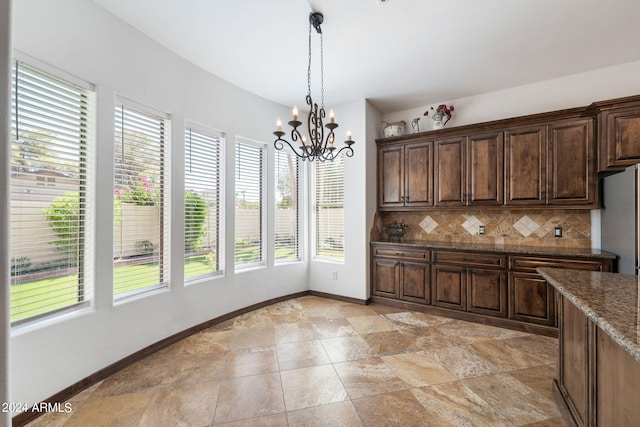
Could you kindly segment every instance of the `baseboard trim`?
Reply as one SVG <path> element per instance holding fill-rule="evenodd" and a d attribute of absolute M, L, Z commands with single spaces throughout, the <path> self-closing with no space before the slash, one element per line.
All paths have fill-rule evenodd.
<path fill-rule="evenodd" d="M 305 296 L 315 296 L 363 305 L 369 304 L 369 300 L 364 300 L 316 291 L 303 291 L 271 299 L 238 309 L 191 327 L 154 343 L 92 374 L 51 396 L 42 402 L 48 404 L 63 403 L 75 395 L 138 361 L 183 339 L 216 325 L 233 318 L 264 307 L 280 302 Z M 45 413 L 35 412 L 23 412 L 12 417 L 12 427 L 21 427 L 34 420 Z"/>
<path fill-rule="evenodd" d="M 318 291 L 310 290 L 308 295 L 314 296 L 346 302 L 363 305 L 367 305 L 370 303 L 370 299 L 364 300 L 351 297 L 344 296 L 333 294 Z"/>

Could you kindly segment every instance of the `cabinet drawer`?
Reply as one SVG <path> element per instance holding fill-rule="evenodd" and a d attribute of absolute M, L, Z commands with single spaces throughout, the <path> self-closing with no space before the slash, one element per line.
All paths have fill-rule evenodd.
<path fill-rule="evenodd" d="M 509 258 L 509 268 L 513 270 L 536 273 L 536 267 L 546 267 L 594 271 L 603 271 L 603 264 L 598 261 L 574 259 L 562 259 L 535 257 L 517 257 L 513 256 Z"/>
<path fill-rule="evenodd" d="M 504 255 L 494 254 L 463 252 L 433 251 L 433 258 L 434 262 L 467 266 L 495 267 L 502 268 L 506 267 L 506 258 Z"/>
<path fill-rule="evenodd" d="M 387 247 L 374 247 L 373 254 L 374 257 L 387 257 L 397 259 L 401 258 L 403 259 L 417 261 L 424 261 L 428 262 L 430 259 L 430 250 L 411 248 L 396 246 L 389 246 Z"/>

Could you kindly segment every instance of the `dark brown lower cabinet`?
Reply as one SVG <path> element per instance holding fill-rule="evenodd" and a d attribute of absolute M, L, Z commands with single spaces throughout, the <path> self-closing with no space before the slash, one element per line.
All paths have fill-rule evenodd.
<path fill-rule="evenodd" d="M 612 271 L 612 259 L 580 257 L 575 258 L 534 255 L 508 254 L 480 251 L 445 250 L 399 243 L 387 243 L 377 242 L 371 244 L 372 253 L 371 266 L 371 294 L 374 301 L 378 298 L 412 304 L 416 309 L 466 320 L 476 321 L 553 336 L 558 334 L 555 294 L 554 290 L 536 270 L 539 266 L 596 271 Z"/>
<path fill-rule="evenodd" d="M 550 326 L 557 326 L 557 317 L 555 311 L 555 291 L 536 270 L 539 267 L 548 267 L 592 271 L 612 271 L 612 261 L 607 259 L 595 259 L 533 256 L 514 256 L 509 256 L 509 318 L 529 323 Z"/>
<path fill-rule="evenodd" d="M 433 265 L 432 281 L 433 305 L 441 307 L 459 310 L 466 310 L 466 271 L 465 267 L 441 265 Z"/>
<path fill-rule="evenodd" d="M 391 245 L 373 248 L 372 269 L 372 295 L 387 297 L 425 304 L 430 304 L 430 291 L 429 282 L 430 278 L 429 251 L 421 249 L 409 249 L 398 246 Z"/>
<path fill-rule="evenodd" d="M 507 277 L 505 267 L 504 256 L 500 255 L 459 252 L 452 252 L 436 251 L 434 257 L 435 262 L 432 268 L 432 304 L 436 306 L 492 316 L 507 317 Z"/>
<path fill-rule="evenodd" d="M 487 269 L 474 268 L 468 270 L 467 281 L 467 311 L 475 313 L 499 317 L 507 317 L 507 277 L 506 272 Z"/>
<path fill-rule="evenodd" d="M 618 344 L 588 318 L 572 303 L 559 295 L 559 347 L 560 351 L 558 380 L 556 385 L 576 425 L 580 426 L 617 427 L 634 427 L 640 425 L 640 363 L 626 350 Z"/>
<path fill-rule="evenodd" d="M 509 286 L 510 302 L 509 317 L 513 319 L 538 324 L 554 326 L 556 321 L 554 306 L 554 295 L 552 287 L 540 276 L 534 273 L 514 272 L 509 272 Z"/>
<path fill-rule="evenodd" d="M 399 296 L 399 272 L 398 270 L 399 262 L 393 259 L 379 258 L 374 258 L 372 264 L 372 293 L 375 295 L 396 298 Z"/>
<path fill-rule="evenodd" d="M 400 298 L 404 300 L 427 304 L 430 302 L 429 287 L 429 265 L 427 264 L 410 262 L 402 262 L 400 265 Z"/>

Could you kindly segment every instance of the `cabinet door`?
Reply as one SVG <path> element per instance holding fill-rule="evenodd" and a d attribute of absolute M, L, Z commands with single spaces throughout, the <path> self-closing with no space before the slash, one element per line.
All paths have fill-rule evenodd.
<path fill-rule="evenodd" d="M 410 144 L 405 146 L 405 168 L 404 197 L 405 206 L 420 207 L 426 207 L 433 206 L 433 191 L 432 178 L 433 174 L 432 159 L 433 142 L 424 142 L 422 143 Z"/>
<path fill-rule="evenodd" d="M 542 205 L 546 203 L 546 169 L 547 165 L 546 142 L 546 126 L 534 126 L 523 128 L 513 129 L 505 131 L 505 165 L 506 205 Z"/>
<path fill-rule="evenodd" d="M 600 169 L 604 170 L 608 168 L 622 168 L 640 162 L 640 106 L 631 107 L 616 109 L 602 112 L 600 116 L 601 136 Z"/>
<path fill-rule="evenodd" d="M 383 147 L 378 150 L 378 204 L 380 208 L 390 208 L 403 206 L 404 188 L 404 146 L 390 146 L 388 147 Z"/>
<path fill-rule="evenodd" d="M 548 204 L 565 205 L 584 205 L 597 203 L 596 186 L 597 175 L 595 168 L 595 149 L 594 124 L 592 119 L 568 121 L 551 124 L 549 130 L 548 197 Z"/>
<path fill-rule="evenodd" d="M 467 142 L 467 175 L 468 185 L 467 205 L 502 205 L 504 200 L 503 195 L 504 182 L 503 169 L 503 131 L 498 132 L 469 136 Z"/>
<path fill-rule="evenodd" d="M 396 298 L 398 297 L 399 285 L 399 265 L 398 261 L 385 259 L 374 258 L 372 265 L 373 265 L 372 278 L 372 293 L 375 295 Z"/>
<path fill-rule="evenodd" d="M 435 205 L 443 207 L 450 206 L 463 206 L 466 204 L 465 195 L 466 190 L 465 183 L 465 137 L 438 141 L 434 142 L 434 157 L 435 175 L 434 179 L 435 193 Z"/>
<path fill-rule="evenodd" d="M 473 268 L 468 270 L 467 279 L 467 311 L 499 317 L 507 317 L 507 280 L 506 273 L 503 271 Z"/>
<path fill-rule="evenodd" d="M 516 272 L 509 272 L 509 293 L 510 297 L 509 312 L 509 317 L 513 319 L 538 324 L 554 326 L 556 322 L 555 316 L 554 295 L 553 289 L 539 274 Z"/>
<path fill-rule="evenodd" d="M 622 347 L 601 329 L 597 328 L 596 333 L 595 392 L 596 419 L 594 424 L 598 426 L 638 426 L 640 418 L 640 410 L 638 384 L 640 384 L 640 364 L 629 351 Z"/>
<path fill-rule="evenodd" d="M 466 310 L 466 268 L 455 266 L 432 265 L 432 305 L 459 310 Z"/>
<path fill-rule="evenodd" d="M 587 378 L 589 373 L 588 364 L 588 318 L 575 306 L 564 298 L 560 298 L 559 346 L 560 350 L 559 365 L 559 386 L 568 400 L 569 408 L 578 425 L 583 426 L 587 424 L 589 401 L 588 382 Z"/>
<path fill-rule="evenodd" d="M 426 304 L 430 303 L 429 286 L 429 264 L 417 263 L 403 262 L 401 266 L 400 283 L 400 298 L 406 300 Z"/>

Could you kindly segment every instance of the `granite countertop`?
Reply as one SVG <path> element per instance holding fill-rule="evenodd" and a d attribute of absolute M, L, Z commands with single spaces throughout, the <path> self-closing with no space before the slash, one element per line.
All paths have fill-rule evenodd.
<path fill-rule="evenodd" d="M 548 268 L 538 268 L 538 272 L 555 288 L 616 342 L 630 353 L 640 363 L 640 281 L 638 276 L 613 273 L 594 272 Z"/>
<path fill-rule="evenodd" d="M 441 242 L 434 242 L 418 240 L 404 240 L 400 242 L 391 242 L 383 240 L 375 240 L 370 243 L 378 243 L 393 244 L 433 249 L 468 250 L 487 252 L 530 255 L 562 256 L 609 259 L 617 259 L 616 255 L 599 250 L 586 248 L 539 247 L 537 246 L 512 245 L 503 245 L 462 242 L 464 243 Z"/>

